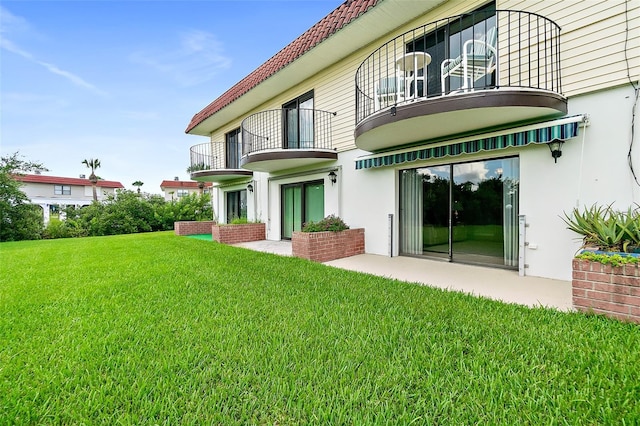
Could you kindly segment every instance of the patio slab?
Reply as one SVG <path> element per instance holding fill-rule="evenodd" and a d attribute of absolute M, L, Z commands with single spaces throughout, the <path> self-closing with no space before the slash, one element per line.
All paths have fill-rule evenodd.
<path fill-rule="evenodd" d="M 530 307 L 543 306 L 565 311 L 573 310 L 571 282 L 537 277 L 520 277 L 517 271 L 470 265 L 402 256 L 391 257 L 367 254 L 326 262 L 327 265 L 405 281 L 420 283 L 443 289 L 459 291 L 506 302 L 525 305 Z"/>
<path fill-rule="evenodd" d="M 261 241 L 256 241 L 231 244 L 236 247 L 241 247 L 257 251 L 265 252 L 285 256 L 292 256 L 292 246 L 291 241 L 282 240 L 280 241 L 263 240 Z"/>
<path fill-rule="evenodd" d="M 532 307 L 543 306 L 565 311 L 573 311 L 571 282 L 537 277 L 520 277 L 517 271 L 470 265 L 403 256 L 393 257 L 369 254 L 363 254 L 326 262 L 326 265 L 405 281 L 418 283 L 444 289 L 458 291 L 511 303 L 515 303 Z M 233 244 L 235 246 L 287 256 L 291 256 L 291 241 L 271 241 L 265 240 L 245 243 Z"/>

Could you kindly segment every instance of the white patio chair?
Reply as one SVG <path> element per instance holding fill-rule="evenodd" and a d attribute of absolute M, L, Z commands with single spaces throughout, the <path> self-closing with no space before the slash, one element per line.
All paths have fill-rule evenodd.
<path fill-rule="evenodd" d="M 463 53 L 456 58 L 450 59 L 445 59 L 441 64 L 441 86 L 442 94 L 445 95 L 445 86 L 446 78 L 453 76 L 463 78 L 463 84 L 459 90 L 466 90 L 473 89 L 475 81 L 495 70 L 497 54 L 496 47 L 496 37 L 497 33 L 495 25 L 488 30 L 483 40 L 478 40 L 474 39 L 466 41 L 463 46 Z"/>
<path fill-rule="evenodd" d="M 399 74 L 389 77 L 381 78 L 375 85 L 375 110 L 377 111 L 388 106 L 390 106 L 402 101 L 405 97 L 405 80 L 403 76 Z"/>

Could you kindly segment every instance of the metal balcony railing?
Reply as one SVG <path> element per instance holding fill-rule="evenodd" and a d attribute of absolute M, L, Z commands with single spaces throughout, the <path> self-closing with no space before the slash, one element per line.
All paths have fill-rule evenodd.
<path fill-rule="evenodd" d="M 192 173 L 205 170 L 217 170 L 229 168 L 226 164 L 225 149 L 225 142 L 209 142 L 192 146 L 190 149 L 190 164 L 189 172 Z M 238 168 L 237 164 L 236 167 L 230 167 L 233 168 Z"/>
<path fill-rule="evenodd" d="M 307 150 L 332 149 L 332 119 L 336 113 L 312 109 L 279 109 L 259 112 L 244 119 L 241 124 L 242 138 L 242 155 L 244 156 L 262 151 L 273 150 Z"/>
<path fill-rule="evenodd" d="M 556 23 L 540 15 L 521 11 L 499 10 L 474 12 L 432 22 L 408 31 L 388 42 L 369 55 L 356 71 L 356 124 L 380 110 L 406 102 L 486 89 L 507 88 L 537 89 L 561 93 L 560 58 L 560 28 Z"/>

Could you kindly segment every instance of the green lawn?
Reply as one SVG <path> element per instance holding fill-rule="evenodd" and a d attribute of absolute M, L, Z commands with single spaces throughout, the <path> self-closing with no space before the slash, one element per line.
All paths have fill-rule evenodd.
<path fill-rule="evenodd" d="M 286 258 L 163 233 L 10 243 L 0 244 L 0 424 L 223 424 L 356 424 L 636 424 L 640 418 L 640 327 L 599 317 L 528 308 L 332 268 L 294 258 Z"/>

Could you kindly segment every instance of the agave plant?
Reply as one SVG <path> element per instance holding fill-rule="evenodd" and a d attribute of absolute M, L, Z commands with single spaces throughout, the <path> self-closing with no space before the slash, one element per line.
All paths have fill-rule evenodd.
<path fill-rule="evenodd" d="M 626 252 L 632 249 L 640 248 L 640 205 L 636 204 L 636 208 L 629 207 L 626 212 L 617 212 L 616 216 L 616 220 L 623 232 L 622 239 L 622 249 Z"/>
<path fill-rule="evenodd" d="M 565 213 L 564 221 L 569 229 L 581 235 L 584 247 L 597 247 L 603 250 L 625 252 L 640 245 L 640 208 L 629 208 L 626 212 L 614 211 L 611 206 L 599 206 L 595 205 L 589 207 L 585 207 L 583 212 L 574 207 L 570 215 Z"/>

